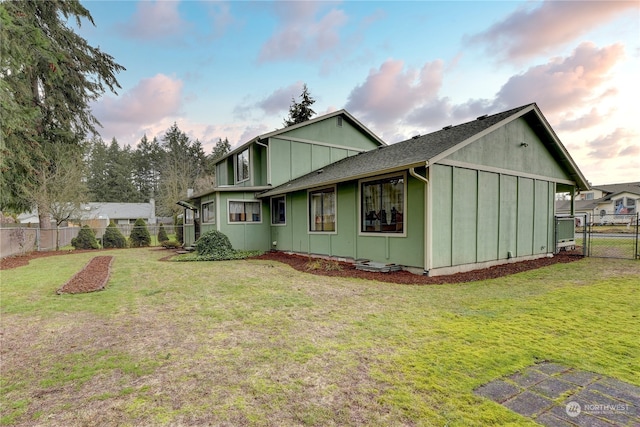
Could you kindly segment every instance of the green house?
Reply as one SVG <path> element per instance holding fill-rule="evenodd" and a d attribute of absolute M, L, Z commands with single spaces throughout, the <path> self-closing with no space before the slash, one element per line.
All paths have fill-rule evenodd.
<path fill-rule="evenodd" d="M 487 267 L 493 265 L 547 256 L 555 252 L 554 194 L 589 189 L 586 180 L 536 105 L 530 104 L 501 113 L 479 117 L 473 121 L 390 145 L 386 144 L 344 110 L 257 137 L 220 159 L 216 166 L 217 187 L 186 200 L 185 244 L 192 244 L 200 233 L 214 228 L 228 235 L 235 249 L 281 251 L 350 260 L 366 260 L 383 265 L 394 264 L 420 274 L 439 275 Z"/>

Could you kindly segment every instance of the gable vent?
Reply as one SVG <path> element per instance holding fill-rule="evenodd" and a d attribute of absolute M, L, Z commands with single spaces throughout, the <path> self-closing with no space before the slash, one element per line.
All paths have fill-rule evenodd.
<path fill-rule="evenodd" d="M 343 118 L 340 116 L 336 118 L 336 126 L 338 127 L 342 127 L 343 125 Z"/>

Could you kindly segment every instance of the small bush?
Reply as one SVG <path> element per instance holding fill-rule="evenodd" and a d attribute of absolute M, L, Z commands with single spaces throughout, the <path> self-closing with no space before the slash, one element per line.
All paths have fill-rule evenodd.
<path fill-rule="evenodd" d="M 99 245 L 94 232 L 88 225 L 84 225 L 81 229 L 76 237 L 71 240 L 71 245 L 76 249 L 99 249 Z"/>
<path fill-rule="evenodd" d="M 157 234 L 158 242 L 164 242 L 169 240 L 169 239 L 163 224 L 161 223 Z"/>
<path fill-rule="evenodd" d="M 212 256 L 216 258 L 227 259 L 234 252 L 231 244 L 227 236 L 221 232 L 214 229 L 203 234 L 195 243 L 196 250 L 200 256 Z"/>
<path fill-rule="evenodd" d="M 317 258 L 315 259 L 310 259 L 305 265 L 305 270 L 310 271 L 322 270 L 329 271 L 343 271 L 342 265 L 338 261 L 332 260 L 328 260 Z"/>
<path fill-rule="evenodd" d="M 165 248 L 170 249 L 174 249 L 182 247 L 182 244 L 179 242 L 172 240 L 166 240 L 159 243 Z"/>
<path fill-rule="evenodd" d="M 143 219 L 139 218 L 135 222 L 134 226 L 129 238 L 131 247 L 146 247 L 150 246 L 151 242 L 151 237 L 146 225 Z"/>
<path fill-rule="evenodd" d="M 107 227 L 104 234 L 103 239 L 103 248 L 127 248 L 127 240 L 117 227 L 112 220 Z"/>

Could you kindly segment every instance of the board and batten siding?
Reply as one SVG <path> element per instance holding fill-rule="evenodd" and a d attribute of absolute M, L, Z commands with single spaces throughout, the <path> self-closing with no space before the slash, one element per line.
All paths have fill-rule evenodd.
<path fill-rule="evenodd" d="M 548 181 L 437 164 L 431 167 L 433 217 L 432 236 L 432 268 L 446 267 L 519 257 L 553 253 L 553 202 L 555 194 L 555 184 Z"/>

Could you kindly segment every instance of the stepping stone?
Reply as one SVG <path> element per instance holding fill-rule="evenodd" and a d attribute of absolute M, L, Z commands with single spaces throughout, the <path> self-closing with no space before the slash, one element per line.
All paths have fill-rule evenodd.
<path fill-rule="evenodd" d="M 530 389 L 552 399 L 559 397 L 567 392 L 579 388 L 576 384 L 571 383 L 560 380 L 555 377 L 551 377 L 531 387 Z"/>
<path fill-rule="evenodd" d="M 512 399 L 504 403 L 504 406 L 519 414 L 527 417 L 531 417 L 534 415 L 539 414 L 549 409 L 554 405 L 553 401 L 545 397 L 529 391 L 525 391 Z"/>
<path fill-rule="evenodd" d="M 544 373 L 548 375 L 552 375 L 557 374 L 568 371 L 570 368 L 556 363 L 550 362 L 545 362 L 534 365 L 533 368 Z"/>
<path fill-rule="evenodd" d="M 502 403 L 519 393 L 520 393 L 521 389 L 511 384 L 501 380 L 494 380 L 482 386 L 475 390 L 476 394 L 490 399 L 498 403 Z"/>
<path fill-rule="evenodd" d="M 570 423 L 574 426 L 585 427 L 607 427 L 616 426 L 616 424 L 610 422 L 593 416 L 587 413 L 581 412 L 573 417 L 569 416 L 566 411 L 566 405 L 562 405 L 560 406 L 555 406 L 548 412 L 551 414 L 565 421 Z"/>
<path fill-rule="evenodd" d="M 522 387 L 529 387 L 536 384 L 540 383 L 544 380 L 549 378 L 549 376 L 539 371 L 531 369 L 528 369 L 522 372 L 512 375 L 509 379 L 515 383 Z"/>
<path fill-rule="evenodd" d="M 599 379 L 601 377 L 595 373 L 584 371 L 576 371 L 572 370 L 561 374 L 558 378 L 564 381 L 570 382 L 581 386 L 585 386 Z"/>
<path fill-rule="evenodd" d="M 557 417 L 549 412 L 546 412 L 534 419 L 538 423 L 547 427 L 574 427 L 576 425 Z"/>

